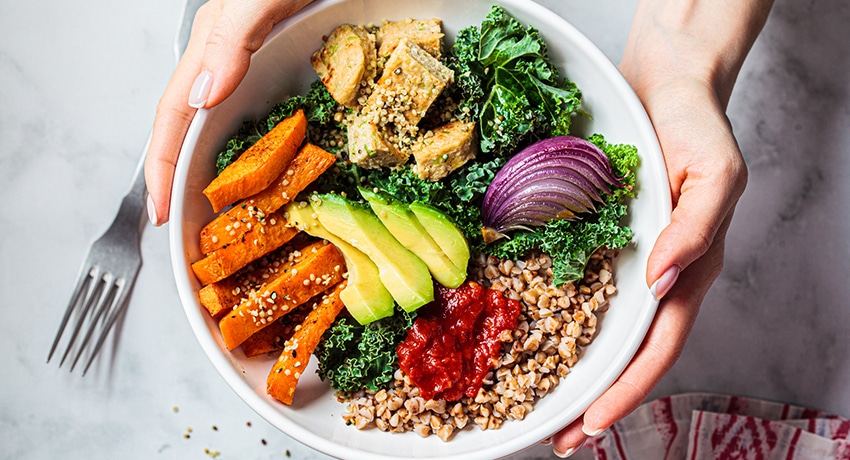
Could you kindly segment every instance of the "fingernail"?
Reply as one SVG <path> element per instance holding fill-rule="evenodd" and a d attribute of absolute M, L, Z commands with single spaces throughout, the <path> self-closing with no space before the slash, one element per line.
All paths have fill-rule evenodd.
<path fill-rule="evenodd" d="M 592 437 L 598 436 L 606 430 L 606 428 L 601 428 L 593 430 L 591 430 L 587 427 L 586 426 L 582 426 L 582 430 L 587 436 Z"/>
<path fill-rule="evenodd" d="M 188 105 L 194 108 L 203 108 L 207 101 L 211 88 L 213 80 L 213 76 L 209 71 L 203 70 L 197 77 L 192 86 L 189 97 Z"/>
<path fill-rule="evenodd" d="M 146 205 L 147 209 L 147 213 L 150 221 L 155 227 L 160 225 L 156 212 L 155 206 L 151 196 L 149 194 L 147 197 L 147 203 Z"/>
<path fill-rule="evenodd" d="M 674 265 L 666 270 L 658 280 L 650 287 L 650 291 L 655 300 L 659 300 L 666 295 L 675 283 L 679 275 L 680 271 L 679 267 Z"/>
<path fill-rule="evenodd" d="M 539 442 L 543 445 L 551 445 L 551 438 L 547 438 Z"/>
<path fill-rule="evenodd" d="M 571 456 L 577 452 L 584 444 L 586 440 L 585 438 L 579 445 L 569 448 L 565 451 L 561 452 L 555 447 L 553 447 L 553 453 L 560 458 L 567 458 Z"/>

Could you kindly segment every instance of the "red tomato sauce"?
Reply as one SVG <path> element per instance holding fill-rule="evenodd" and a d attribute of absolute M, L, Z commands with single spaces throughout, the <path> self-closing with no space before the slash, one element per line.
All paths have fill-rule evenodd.
<path fill-rule="evenodd" d="M 499 337 L 504 330 L 515 330 L 521 303 L 507 298 L 499 291 L 488 289 L 476 283 L 468 281 L 456 289 L 435 285 L 435 301 L 419 309 L 418 316 L 406 337 L 397 347 L 399 366 L 418 388 L 423 398 L 456 401 L 465 396 L 474 397 L 480 389 L 485 376 L 493 366 L 493 361 L 500 355 L 501 343 Z"/>

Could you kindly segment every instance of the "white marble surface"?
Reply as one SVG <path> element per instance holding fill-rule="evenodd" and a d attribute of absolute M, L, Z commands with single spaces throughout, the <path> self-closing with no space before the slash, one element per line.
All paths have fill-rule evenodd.
<path fill-rule="evenodd" d="M 142 245 L 144 264 L 126 319 L 107 352 L 84 378 L 44 361 L 87 243 L 109 225 L 128 184 L 151 125 L 155 106 L 173 67 L 172 42 L 181 5 L 180 0 L 62 2 L 20 2 L 1 0 L 0 5 L 0 225 L 0 350 L 0 459 L 206 458 L 205 449 L 221 452 L 220 458 L 286 458 L 313 459 L 325 457 L 274 430 L 244 405 L 216 374 L 196 343 L 181 310 L 171 274 L 166 228 L 146 228 Z M 800 404 L 850 417 L 850 275 L 850 102 L 849 4 L 840 0 L 806 2 L 779 0 L 740 77 L 728 111 L 750 167 L 750 182 L 729 233 L 726 268 L 707 298 L 690 341 L 677 364 L 652 396 L 699 390 L 737 394 Z M 616 62 L 621 56 L 634 1 L 549 0 L 541 2 L 572 20 Z M 515 458 L 549 458 L 552 450 L 541 445 Z"/>

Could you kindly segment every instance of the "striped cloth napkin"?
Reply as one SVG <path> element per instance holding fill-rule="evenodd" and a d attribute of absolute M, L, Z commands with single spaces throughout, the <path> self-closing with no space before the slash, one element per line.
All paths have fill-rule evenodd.
<path fill-rule="evenodd" d="M 792 405 L 732 396 L 697 393 L 690 393 L 663 398 L 647 403 L 597 437 L 589 439 L 582 450 L 593 452 L 595 458 L 608 460 L 683 459 L 691 460 L 716 459 L 850 460 L 850 420 L 823 412 Z"/>

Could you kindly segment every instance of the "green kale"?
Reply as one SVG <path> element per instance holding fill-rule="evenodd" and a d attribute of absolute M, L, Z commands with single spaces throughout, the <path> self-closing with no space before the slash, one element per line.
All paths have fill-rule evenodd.
<path fill-rule="evenodd" d="M 636 171 L 640 163 L 640 159 L 635 146 L 627 144 L 609 144 L 601 134 L 594 134 L 586 139 L 604 151 L 609 159 L 616 176 L 622 177 L 621 181 L 625 186 L 625 188 L 612 190 L 618 199 L 633 197 L 636 180 Z"/>
<path fill-rule="evenodd" d="M 281 121 L 295 113 L 299 109 L 303 109 L 309 124 L 327 129 L 342 128 L 334 120 L 334 115 L 342 109 L 319 80 L 315 80 L 312 84 L 306 96 L 299 95 L 291 97 L 284 101 L 275 105 L 267 116 L 261 119 L 245 121 L 234 136 L 229 139 L 223 151 L 218 154 L 216 161 L 217 174 L 221 173 L 228 165 L 232 163 L 246 150 Z"/>
<path fill-rule="evenodd" d="M 524 26 L 513 18 L 501 6 L 494 6 L 480 27 L 471 26 L 460 31 L 452 48 L 448 64 L 456 74 L 456 88 L 462 101 L 459 107 L 459 116 L 477 120 L 481 136 L 481 150 L 499 156 L 512 154 L 517 149 L 534 140 L 569 133 L 573 115 L 580 110 L 581 93 L 571 81 L 561 81 L 558 69 L 549 61 L 547 46 L 535 28 Z"/>
<path fill-rule="evenodd" d="M 405 337 L 415 318 L 415 313 L 409 313 L 398 309 L 394 315 L 362 326 L 348 316 L 339 318 L 324 335 L 322 340 L 314 351 L 318 361 L 318 374 L 322 380 L 327 380 L 334 389 L 344 392 L 352 392 L 364 388 L 375 391 L 385 387 L 393 380 L 393 374 L 397 364 L 396 347 Z"/>
<path fill-rule="evenodd" d="M 610 159 L 616 175 L 623 177 L 622 181 L 625 187 L 612 189 L 612 194 L 606 197 L 604 203 L 598 205 L 595 213 L 584 217 L 582 220 L 554 220 L 534 231 L 524 232 L 515 232 L 510 239 L 502 239 L 488 247 L 487 252 L 500 258 L 519 259 L 531 251 L 538 251 L 549 254 L 553 261 L 553 273 L 556 285 L 580 279 L 583 275 L 587 263 L 591 255 L 601 247 L 622 248 L 628 244 L 634 234 L 630 228 L 621 223 L 627 212 L 627 200 L 634 196 L 635 172 L 639 164 L 639 157 L 634 146 L 607 143 L 602 135 L 596 134 L 588 139 L 601 148 Z"/>
<path fill-rule="evenodd" d="M 468 27 L 459 31 L 449 57 L 447 64 L 455 72 L 455 80 L 453 89 L 459 92 L 458 96 L 460 113 L 472 119 L 477 119 L 479 115 L 478 111 L 481 103 L 485 98 L 484 85 L 482 73 L 477 60 L 478 52 L 478 44 L 480 40 L 480 30 L 476 27 Z"/>
<path fill-rule="evenodd" d="M 632 232 L 630 228 L 619 224 L 626 211 L 628 206 L 610 199 L 585 221 L 554 220 L 533 232 L 517 232 L 509 239 L 503 239 L 493 245 L 488 252 L 496 257 L 514 259 L 520 259 L 533 250 L 548 254 L 552 259 L 555 284 L 559 285 L 582 278 L 586 264 L 592 254 L 601 247 L 622 248 L 631 240 Z"/>

